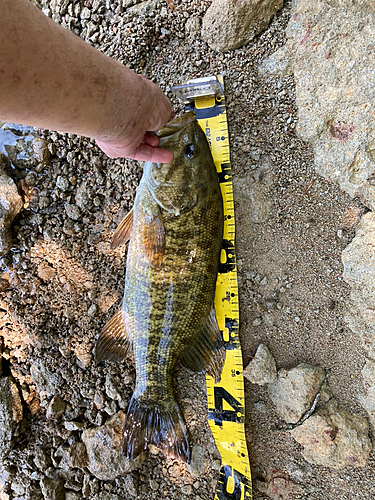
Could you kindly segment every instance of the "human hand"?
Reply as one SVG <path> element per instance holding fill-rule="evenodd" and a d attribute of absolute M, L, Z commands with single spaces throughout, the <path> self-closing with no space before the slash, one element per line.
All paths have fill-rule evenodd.
<path fill-rule="evenodd" d="M 143 91 L 138 101 L 139 105 L 135 111 L 135 117 L 127 118 L 130 123 L 122 132 L 119 138 L 114 139 L 110 138 L 100 139 L 96 139 L 97 145 L 111 158 L 123 157 L 140 161 L 149 161 L 157 163 L 166 163 L 172 161 L 173 157 L 173 153 L 167 149 L 158 148 L 159 138 L 155 135 L 151 133 L 160 129 L 174 117 L 174 112 L 168 99 L 158 86 L 140 75 L 135 75 L 138 79 L 138 88 Z M 121 113 L 118 119 L 121 120 Z"/>

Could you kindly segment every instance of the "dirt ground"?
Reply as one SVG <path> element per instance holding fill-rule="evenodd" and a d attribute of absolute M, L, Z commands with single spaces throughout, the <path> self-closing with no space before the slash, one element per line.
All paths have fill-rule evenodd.
<path fill-rule="evenodd" d="M 104 423 L 117 409 L 126 409 L 134 386 L 135 373 L 131 361 L 95 366 L 91 354 L 101 328 L 119 306 L 123 292 L 125 261 L 124 249 L 109 251 L 109 241 L 116 226 L 131 207 L 143 166 L 133 161 L 110 160 L 88 139 L 41 131 L 53 154 L 49 165 L 43 166 L 35 159 L 12 162 L 22 177 L 34 173 L 35 185 L 30 191 L 30 207 L 22 212 L 15 225 L 15 246 L 2 261 L 3 274 L 10 279 L 11 289 L 1 292 L 0 301 L 4 355 L 4 374 L 12 373 L 22 391 L 26 420 L 21 437 L 5 463 L 16 485 L 27 479 L 24 489 L 11 486 L 10 498 L 41 498 L 39 480 L 43 475 L 64 479 L 66 491 L 78 491 L 78 498 L 94 498 L 105 491 L 121 498 L 156 499 L 213 500 L 220 462 L 207 422 L 204 376 L 179 368 L 176 374 L 176 392 L 185 414 L 193 447 L 202 455 L 204 469 L 199 472 L 154 453 L 129 477 L 108 481 L 96 480 L 86 468 L 62 469 L 57 463 L 40 472 L 33 462 L 35 448 L 43 447 L 52 458 L 59 446 L 81 441 L 81 432 L 65 431 L 63 421 L 80 421 L 87 428 Z M 225 78 L 233 174 L 241 325 L 240 331 L 245 367 L 261 342 L 269 346 L 279 368 L 290 368 L 304 361 L 330 370 L 329 387 L 343 409 L 365 416 L 357 398 L 363 391 L 360 372 L 365 360 L 360 340 L 343 324 L 349 290 L 342 277 L 341 252 L 354 236 L 355 227 L 365 208 L 356 200 L 350 200 L 334 183 L 324 180 L 314 172 L 312 149 L 293 133 L 297 118 L 293 78 L 264 81 L 257 71 L 258 65 L 285 42 L 284 37 L 289 14 L 289 2 L 275 17 L 266 31 L 245 47 L 221 55 L 210 50 L 196 32 L 185 31 L 187 18 L 201 19 L 210 1 L 175 1 L 175 11 L 171 13 L 164 2 L 144 14 L 115 11 L 120 2 L 104 3 L 91 20 L 103 29 L 94 45 L 160 84 L 173 102 L 176 112 L 183 109 L 170 92 L 170 87 L 194 77 L 223 73 Z M 310 465 L 301 457 L 301 448 L 288 433 L 275 432 L 276 414 L 265 389 L 246 382 L 246 429 L 254 486 L 254 499 L 268 498 L 257 490 L 257 481 L 264 481 L 273 470 L 299 484 L 302 492 L 292 498 L 315 500 L 370 500 L 373 496 L 375 460 L 371 457 L 367 467 L 336 470 Z M 123 399 L 98 410 L 92 401 L 97 391 L 108 401 L 104 386 L 107 374 L 111 374 Z M 53 394 L 59 394 L 68 404 L 62 419 L 47 421 L 44 411 Z M 41 360 L 51 375 L 44 391 L 37 390 L 30 374 L 30 367 Z M 72 14 L 69 27 L 81 35 L 85 29 Z"/>

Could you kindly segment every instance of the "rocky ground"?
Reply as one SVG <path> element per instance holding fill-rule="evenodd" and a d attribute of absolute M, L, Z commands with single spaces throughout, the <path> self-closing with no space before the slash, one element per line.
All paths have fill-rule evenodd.
<path fill-rule="evenodd" d="M 193 77 L 222 73 L 225 78 L 234 185 L 241 324 L 240 332 L 245 366 L 250 364 L 246 390 L 246 430 L 256 499 L 370 500 L 373 496 L 375 462 L 371 452 L 375 402 L 375 379 L 371 287 L 361 285 L 372 277 L 373 218 L 372 209 L 373 130 L 366 100 L 371 98 L 366 65 L 350 63 L 371 52 L 366 6 L 358 1 L 359 14 L 350 18 L 349 2 L 316 2 L 315 11 L 306 1 L 287 3 L 272 19 L 268 28 L 242 47 L 224 53 L 215 51 L 206 24 L 201 37 L 202 20 L 211 3 L 207 0 L 177 0 L 173 3 L 155 0 L 136 4 L 132 0 L 34 1 L 49 16 L 106 53 L 157 82 L 173 101 L 176 112 L 182 109 L 169 89 Z M 119 433 L 136 378 L 131 360 L 94 366 L 92 351 L 101 328 L 118 307 L 124 290 L 125 250 L 109 251 L 109 241 L 116 226 L 131 207 L 143 166 L 133 161 L 108 159 L 89 139 L 55 133 L 3 126 L 0 131 L 0 150 L 9 158 L 0 160 L 22 191 L 24 207 L 13 225 L 14 247 L 1 259 L 0 310 L 2 356 L 0 454 L 0 500 L 64 500 L 175 499 L 213 500 L 221 462 L 207 424 L 204 376 L 179 368 L 176 373 L 176 390 L 190 430 L 194 458 L 190 467 L 162 457 L 155 448 L 143 463 L 126 463 L 119 451 Z M 328 370 L 330 374 L 315 413 L 296 429 L 280 431 L 277 427 L 297 420 L 310 406 Z M 311 54 L 317 45 L 324 60 L 332 53 L 332 66 L 320 72 L 319 53 L 315 62 L 304 51 L 308 39 Z M 330 87 L 327 81 L 332 70 L 337 78 Z M 351 50 L 358 46 L 357 53 L 345 53 L 347 39 Z M 340 96 L 329 94 L 329 88 L 340 89 Z M 348 102 L 357 89 L 361 98 Z M 334 25 L 339 44 L 328 28 Z M 344 23 L 339 9 L 347 7 Z M 343 73 L 355 76 L 344 83 Z M 256 352 L 260 343 L 270 349 Z M 325 164 L 323 151 L 330 151 Z"/>

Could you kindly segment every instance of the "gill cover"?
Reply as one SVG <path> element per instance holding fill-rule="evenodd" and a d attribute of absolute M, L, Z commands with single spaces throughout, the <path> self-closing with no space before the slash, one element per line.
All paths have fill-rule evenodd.
<path fill-rule="evenodd" d="M 205 136 L 196 120 L 193 112 L 188 112 L 181 117 L 173 120 L 157 133 L 160 138 L 159 146 L 171 150 L 174 154 L 174 159 L 169 163 L 157 163 L 145 162 L 144 173 L 147 185 L 153 197 L 162 209 L 174 216 L 178 216 L 193 209 L 201 196 L 201 182 L 202 158 L 209 153 L 209 147 Z"/>

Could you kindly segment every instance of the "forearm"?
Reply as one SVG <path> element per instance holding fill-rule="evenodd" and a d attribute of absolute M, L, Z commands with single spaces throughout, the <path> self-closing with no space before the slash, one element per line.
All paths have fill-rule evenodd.
<path fill-rule="evenodd" d="M 147 106 L 148 82 L 118 62 L 106 56 L 48 18 L 27 0 L 0 0 L 1 13 L 0 18 L 0 119 L 65 132 L 69 132 L 92 137 L 101 140 L 114 140 L 126 136 L 136 125 L 133 118 Z"/>

